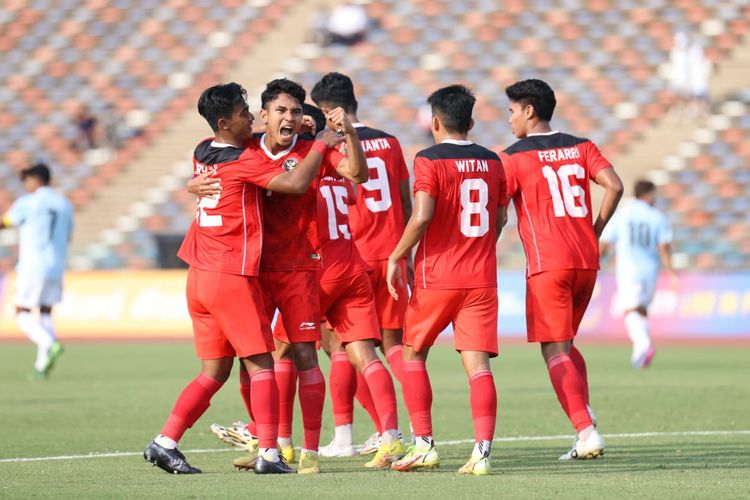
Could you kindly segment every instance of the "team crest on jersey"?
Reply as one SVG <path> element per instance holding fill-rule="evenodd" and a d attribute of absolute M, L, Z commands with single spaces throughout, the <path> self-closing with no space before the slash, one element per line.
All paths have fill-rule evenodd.
<path fill-rule="evenodd" d="M 287 171 L 291 171 L 292 170 L 298 166 L 299 162 L 296 158 L 289 158 L 285 160 L 283 164 L 283 168 Z"/>

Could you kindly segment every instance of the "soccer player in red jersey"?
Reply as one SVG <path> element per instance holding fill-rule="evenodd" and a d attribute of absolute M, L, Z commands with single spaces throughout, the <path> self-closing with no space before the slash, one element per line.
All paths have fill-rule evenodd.
<path fill-rule="evenodd" d="M 411 214 L 411 199 L 409 189 L 409 175 L 399 141 L 389 133 L 363 125 L 357 117 L 358 104 L 351 79 L 340 73 L 333 72 L 325 75 L 312 89 L 311 97 L 324 112 L 342 106 L 355 128 L 364 150 L 370 175 L 368 181 L 357 185 L 356 203 L 348 207 L 352 237 L 361 256 L 372 270 L 370 277 L 374 291 L 379 325 L 383 339 L 381 347 L 397 379 L 401 382 L 403 361 L 402 334 L 403 322 L 409 296 L 405 286 L 399 289 L 399 300 L 394 299 L 389 293 L 385 279 L 388 257 L 396 245 Z M 377 433 L 370 437 L 360 453 L 364 454 L 376 452 L 379 446 L 380 427 L 373 399 L 360 375 L 358 380 L 348 380 L 357 373 L 351 366 L 344 366 L 348 361 L 344 355 L 336 355 L 333 360 L 330 376 L 331 393 L 347 399 L 351 393 L 346 387 L 356 387 L 356 397 L 374 421 Z M 352 400 L 341 401 L 334 397 L 333 402 L 336 429 L 334 440 L 320 452 L 325 456 L 347 455 L 352 448 Z M 331 344 L 332 352 L 344 352 L 333 337 Z M 407 258 L 400 262 L 406 274 Z"/>
<path fill-rule="evenodd" d="M 334 134 L 326 132 L 320 136 L 326 142 L 316 142 L 299 168 L 286 172 L 261 159 L 250 145 L 253 117 L 248 109 L 245 90 L 235 82 L 208 88 L 199 98 L 198 109 L 214 131 L 215 137 L 202 141 L 196 148 L 193 162 L 195 175 L 210 171 L 221 180 L 222 190 L 219 196 L 199 199 L 196 214 L 178 254 L 189 266 L 187 288 L 188 307 L 193 323 L 196 352 L 202 363 L 201 372 L 181 393 L 161 432 L 144 451 L 144 459 L 170 473 L 200 473 L 200 469 L 190 466 L 176 445 L 186 430 L 196 422 L 209 406 L 212 397 L 229 377 L 235 356 L 239 358 L 249 374 L 252 395 L 251 408 L 257 423 L 261 453 L 255 467 L 255 473 L 284 473 L 293 472 L 278 456 L 276 445 L 278 421 L 278 392 L 274 377 L 272 352 L 273 343 L 258 279 L 261 258 L 263 227 L 263 198 L 261 188 L 286 193 L 305 193 L 317 173 L 322 159 L 330 147 L 341 142 Z"/>
<path fill-rule="evenodd" d="M 612 167 L 590 140 L 551 130 L 550 123 L 556 103 L 554 91 L 544 81 L 532 79 L 518 82 L 505 89 L 510 102 L 509 122 L 513 133 L 519 140 L 500 154 L 506 173 L 508 196 L 513 200 L 518 218 L 518 228 L 527 258 L 526 316 L 528 342 L 539 342 L 552 384 L 562 408 L 577 431 L 576 444 L 560 459 L 584 459 L 595 458 L 604 453 L 604 442 L 596 429 L 593 414 L 590 409 L 586 365 L 580 351 L 572 344 L 592 294 L 599 265 L 598 238 L 614 213 L 623 191 L 622 183 Z M 605 192 L 598 216 L 592 225 L 590 186 L 590 178 L 604 188 Z"/>
<path fill-rule="evenodd" d="M 404 376 L 402 380 L 403 395 L 411 420 L 416 442 L 403 458 L 391 464 L 393 470 L 404 471 L 439 466 L 439 457 L 434 446 L 431 415 L 432 391 L 425 363 L 430 349 L 440 332 L 449 325 L 453 325 L 455 346 L 460 355 L 469 380 L 471 406 L 475 432 L 475 447 L 468 461 L 458 473 L 481 475 L 490 473 L 489 459 L 497 412 L 497 396 L 489 359 L 498 355 L 497 327 L 498 307 L 495 245 L 504 220 L 506 198 L 503 168 L 498 155 L 468 140 L 468 132 L 473 126 L 472 112 L 475 100 L 470 90 L 462 85 L 453 85 L 435 91 L 428 99 L 433 114 L 431 128 L 436 145 L 417 153 L 414 164 L 415 208 L 403 234 L 388 260 L 387 281 L 394 298 L 403 279 L 402 260 L 417 242 L 415 284 L 406 314 L 404 340 Z"/>

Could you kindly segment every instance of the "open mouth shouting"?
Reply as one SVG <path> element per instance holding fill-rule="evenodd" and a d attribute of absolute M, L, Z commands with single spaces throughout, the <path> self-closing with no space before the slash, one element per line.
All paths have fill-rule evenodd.
<path fill-rule="evenodd" d="M 279 134 L 282 139 L 287 140 L 291 140 L 292 136 L 294 135 L 294 131 L 293 127 L 289 126 L 282 126 L 280 129 Z"/>

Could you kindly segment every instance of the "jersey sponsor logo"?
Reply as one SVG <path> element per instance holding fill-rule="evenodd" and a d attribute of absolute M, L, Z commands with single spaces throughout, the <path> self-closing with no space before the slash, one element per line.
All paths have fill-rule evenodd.
<path fill-rule="evenodd" d="M 196 176 L 211 171 L 212 173 L 216 173 L 218 165 L 206 165 L 196 161 L 194 163 L 194 171 Z"/>
<path fill-rule="evenodd" d="M 284 170 L 288 172 L 291 171 L 298 166 L 299 162 L 296 158 L 288 158 L 283 162 L 283 166 Z"/>
<path fill-rule="evenodd" d="M 299 326 L 299 330 L 301 331 L 310 330 L 314 330 L 316 326 L 315 322 L 308 322 L 302 321 Z"/>

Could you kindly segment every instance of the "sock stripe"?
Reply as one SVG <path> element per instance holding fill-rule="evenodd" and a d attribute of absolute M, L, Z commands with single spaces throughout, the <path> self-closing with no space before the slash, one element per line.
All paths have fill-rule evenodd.
<path fill-rule="evenodd" d="M 268 380 L 274 380 L 275 382 L 275 377 L 274 370 L 270 369 L 263 369 L 254 372 L 250 374 L 250 379 L 254 382 Z"/>
<path fill-rule="evenodd" d="M 475 372 L 470 378 L 470 382 L 486 376 L 492 377 L 493 375 L 491 371 L 489 370 L 480 370 L 482 371 Z"/>
<path fill-rule="evenodd" d="M 334 362 L 348 362 L 348 356 L 346 352 L 336 352 L 331 354 L 331 361 Z"/>
<path fill-rule="evenodd" d="M 548 368 L 551 369 L 560 364 L 566 362 L 572 362 L 569 355 L 566 353 L 560 353 L 550 358 L 547 363 Z"/>
<path fill-rule="evenodd" d="M 280 372 L 290 372 L 295 370 L 294 360 L 280 359 L 282 360 L 274 360 L 274 370 Z"/>
<path fill-rule="evenodd" d="M 311 369 L 303 371 L 298 372 L 299 380 L 299 385 L 310 385 L 320 383 L 324 383 L 325 379 L 322 372 L 319 367 L 316 367 Z"/>

